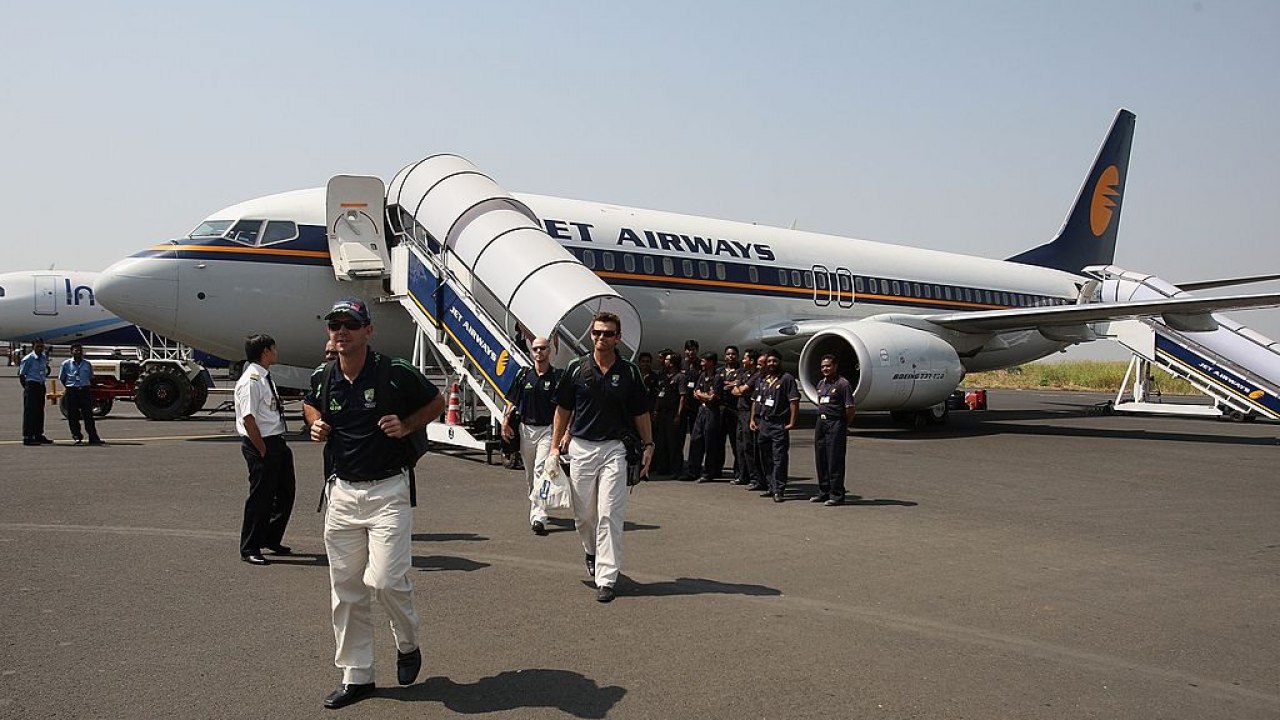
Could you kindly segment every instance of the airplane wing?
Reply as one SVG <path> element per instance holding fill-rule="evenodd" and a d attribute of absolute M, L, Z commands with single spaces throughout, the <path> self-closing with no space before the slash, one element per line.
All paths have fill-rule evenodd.
<path fill-rule="evenodd" d="M 1280 306 L 1280 292 L 1223 297 L 1195 298 L 1173 298 L 1157 300 L 1117 303 L 1092 303 L 1080 305 L 925 315 L 921 318 L 941 327 L 962 332 L 977 333 L 1002 332 L 1084 324 L 1085 323 L 1160 315 L 1182 320 L 1169 323 L 1176 326 L 1201 325 L 1209 321 L 1207 313 L 1225 310 L 1275 307 Z"/>
<path fill-rule="evenodd" d="M 1230 278 L 1216 280 L 1175 283 L 1178 288 L 1185 291 L 1192 291 L 1272 281 L 1280 278 L 1280 274 Z"/>

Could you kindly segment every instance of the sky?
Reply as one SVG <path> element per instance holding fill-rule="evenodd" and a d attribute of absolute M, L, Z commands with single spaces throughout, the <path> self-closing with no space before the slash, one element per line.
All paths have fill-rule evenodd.
<path fill-rule="evenodd" d="M 1280 181 L 1280 2 L 912 2 L 368 2 L 20 3 L 8 8 L 0 32 L 0 210 L 8 221 L 0 272 L 49 268 L 99 270 L 148 245 L 185 234 L 214 210 L 260 195 L 322 185 L 335 173 L 374 174 L 388 180 L 403 166 L 439 151 L 464 155 L 508 189 L 774 225 L 1002 259 L 1044 242 L 1056 234 L 1119 107 L 1136 112 L 1137 122 L 1115 263 L 1174 282 L 1280 272 L 1274 225 Z M 1235 312 L 1233 318 L 1280 338 L 1280 310 Z M 1072 357 L 1125 355 L 1096 347 Z"/>

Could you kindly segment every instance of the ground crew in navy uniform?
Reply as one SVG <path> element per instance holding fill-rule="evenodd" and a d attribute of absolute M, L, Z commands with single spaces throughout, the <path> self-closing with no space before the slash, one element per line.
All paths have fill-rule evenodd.
<path fill-rule="evenodd" d="M 509 396 L 501 428 L 503 438 L 510 442 L 518 431 L 511 425 L 519 423 L 520 448 L 527 484 L 526 495 L 531 495 L 536 477 L 543 467 L 551 447 L 551 430 L 555 407 L 553 396 L 559 385 L 564 371 L 553 367 L 550 362 L 551 346 L 547 337 L 534 337 L 530 349 L 535 365 L 522 371 Z M 544 507 L 530 499 L 529 523 L 533 532 L 541 537 L 547 535 L 546 525 L 547 517 Z"/>
<path fill-rule="evenodd" d="M 722 381 L 716 367 L 717 357 L 709 351 L 701 356 L 701 368 L 696 380 L 692 395 L 697 408 L 693 426 L 690 436 L 688 470 L 695 478 L 698 483 L 708 482 L 718 476 L 718 467 L 723 466 L 723 455 L 724 441 L 721 429 Z"/>
<path fill-rule="evenodd" d="M 753 405 L 752 426 L 757 432 L 758 443 L 762 473 L 769 486 L 762 496 L 771 498 L 777 503 L 783 502 L 789 467 L 789 432 L 795 428 L 798 417 L 799 391 L 793 376 L 781 371 L 781 357 L 779 351 L 771 350 L 765 355 L 763 373 L 758 384 Z"/>
<path fill-rule="evenodd" d="M 697 378 L 701 370 L 701 361 L 699 355 L 699 344 L 697 340 L 689 339 L 684 343 L 683 352 L 679 360 L 680 364 L 680 369 L 685 379 L 685 389 L 688 404 L 684 419 L 681 442 L 683 448 L 686 441 L 690 439 L 692 429 L 697 413 L 697 405 L 693 397 L 693 393 Z M 693 479 L 697 477 L 699 471 L 685 464 L 677 476 L 678 479 Z"/>
<path fill-rule="evenodd" d="M 36 338 L 33 342 L 32 351 L 23 357 L 19 363 L 18 375 L 23 387 L 23 444 L 29 446 L 52 444 L 53 441 L 44 435 L 44 414 L 45 386 L 49 373 L 49 357 L 45 350 L 44 339 Z"/>
<path fill-rule="evenodd" d="M 838 374 L 838 361 L 834 355 L 826 354 L 820 360 L 821 377 L 816 387 L 819 415 L 815 432 L 815 463 L 820 493 L 811 498 L 811 502 L 823 502 L 827 506 L 843 505 L 846 493 L 845 484 L 847 429 L 854 416 L 853 390 L 849 382 Z"/>
<path fill-rule="evenodd" d="M 326 442 L 327 500 L 324 535 L 329 562 L 336 665 L 343 670 L 342 684 L 323 701 L 326 708 L 340 708 L 367 697 L 375 690 L 372 611 L 371 602 L 375 597 L 389 617 L 397 652 L 397 681 L 402 685 L 412 684 L 421 668 L 417 615 L 408 574 L 412 565 L 412 516 L 409 471 L 415 457 L 404 439 L 443 413 L 446 398 L 414 367 L 401 359 L 385 358 L 367 346 L 374 329 L 364 301 L 355 299 L 339 300 L 326 315 L 329 338 L 336 343 L 339 357 L 332 367 L 327 388 L 323 387 L 324 369 L 316 373 L 303 407 L 313 440 Z M 386 368 L 389 398 L 378 399 L 379 367 Z M 390 414 L 380 415 L 379 406 L 390 409 Z M 327 408 L 321 399 L 327 394 Z"/>
<path fill-rule="evenodd" d="M 732 395 L 732 390 L 736 386 L 742 367 L 739 358 L 738 346 L 730 345 L 725 347 L 723 357 L 724 363 L 719 372 L 722 398 L 720 431 L 722 436 L 718 446 L 719 460 L 714 477 L 719 477 L 726 468 L 726 457 L 734 461 L 733 476 L 736 480 L 740 473 L 740 467 L 738 463 L 738 416 L 736 399 Z M 725 439 L 729 444 L 729 452 L 727 457 L 724 450 Z"/>
<path fill-rule="evenodd" d="M 253 565 L 268 565 L 261 552 L 265 548 L 278 555 L 290 555 L 291 549 L 282 542 L 293 509 L 296 482 L 292 453 L 285 440 L 287 430 L 277 389 L 268 371 L 279 357 L 274 339 L 265 333 L 247 337 L 245 344 L 246 363 L 234 391 L 236 432 L 242 437 L 241 449 L 248 468 L 249 493 L 245 503 L 240 539 L 240 555 L 242 560 Z"/>
<path fill-rule="evenodd" d="M 751 424 L 752 407 L 760 374 L 756 366 L 760 354 L 758 350 L 747 349 L 743 354 L 742 365 L 734 385 L 730 392 L 737 417 L 737 456 L 735 462 L 738 472 L 734 484 L 747 486 L 751 490 L 764 490 L 766 485 L 760 472 L 756 433 Z"/>
<path fill-rule="evenodd" d="M 569 437 L 570 480 L 576 526 L 585 551 L 588 573 L 593 576 L 598 602 L 612 602 L 620 570 L 627 489 L 627 463 L 623 435 L 637 435 L 643 447 L 640 475 L 647 475 L 653 456 L 649 406 L 638 368 L 615 352 L 621 330 L 621 320 L 612 313 L 600 312 L 593 319 L 590 333 L 593 343 L 593 353 L 570 362 L 555 397 L 557 405 L 548 473 L 558 467 L 559 453 L 565 438 Z"/>
<path fill-rule="evenodd" d="M 85 441 L 81 431 L 81 419 L 90 445 L 104 445 L 97 432 L 93 414 L 91 388 L 93 373 L 92 364 L 83 357 L 83 345 L 74 342 L 71 346 L 72 357 L 62 361 L 59 372 L 59 379 L 65 390 L 65 402 L 67 410 L 67 419 L 72 438 L 76 445 L 80 445 Z"/>
<path fill-rule="evenodd" d="M 684 419 L 687 413 L 688 397 L 684 375 L 679 369 L 679 359 L 673 351 L 667 350 L 659 354 L 663 370 L 658 379 L 655 405 L 653 434 L 656 445 L 652 469 L 654 474 L 666 476 L 681 477 L 684 469 L 683 441 Z"/>

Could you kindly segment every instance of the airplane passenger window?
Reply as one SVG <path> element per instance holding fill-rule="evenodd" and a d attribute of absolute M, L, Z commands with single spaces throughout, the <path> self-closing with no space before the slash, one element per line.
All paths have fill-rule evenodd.
<path fill-rule="evenodd" d="M 779 284 L 785 286 L 788 284 L 788 277 L 786 269 L 779 269 L 778 272 Z"/>
<path fill-rule="evenodd" d="M 808 288 L 812 288 L 814 283 L 814 273 L 811 271 L 804 271 L 803 276 L 804 287 Z"/>
<path fill-rule="evenodd" d="M 875 294 L 879 294 L 880 292 L 879 283 L 877 279 L 873 278 L 869 278 L 868 282 L 870 293 Z"/>
<path fill-rule="evenodd" d="M 613 254 L 607 251 L 602 251 L 602 258 L 604 269 L 610 271 L 615 269 L 615 262 Z"/>
<path fill-rule="evenodd" d="M 896 296 L 901 296 L 901 287 L 899 281 L 895 280 L 892 283 L 892 294 Z"/>
<path fill-rule="evenodd" d="M 718 280 L 724 280 L 726 277 L 726 269 L 724 264 L 717 262 L 715 265 L 716 276 Z"/>
<path fill-rule="evenodd" d="M 665 257 L 662 259 L 663 263 L 663 273 L 668 276 L 674 276 L 674 267 L 673 260 L 669 257 Z"/>
<path fill-rule="evenodd" d="M 940 285 L 933 285 L 933 297 L 938 299 L 942 299 L 942 291 Z M 930 296 L 926 289 L 926 297 Z"/>
<path fill-rule="evenodd" d="M 972 302 L 973 300 L 970 288 L 963 288 L 964 300 L 967 302 Z"/>
<path fill-rule="evenodd" d="M 863 276 L 859 276 L 855 278 L 855 288 L 857 293 L 865 293 L 865 284 Z"/>
<path fill-rule="evenodd" d="M 235 242 L 251 246 L 256 245 L 259 234 L 264 221 L 260 220 L 240 220 L 232 227 L 227 236 L 231 240 Z"/>
<path fill-rule="evenodd" d="M 915 297 L 921 297 L 922 293 L 921 292 L 921 288 L 919 283 L 912 283 L 912 290 L 911 295 Z"/>
<path fill-rule="evenodd" d="M 946 300 L 953 300 L 952 290 L 952 286 L 944 286 L 943 291 Z"/>
<path fill-rule="evenodd" d="M 643 268 L 645 273 L 649 274 L 653 274 L 655 271 L 655 266 L 654 261 L 652 257 L 647 255 L 643 257 Z"/>
<path fill-rule="evenodd" d="M 922 286 L 923 293 L 923 297 L 927 299 L 932 299 L 932 294 L 930 285 L 926 284 Z"/>
<path fill-rule="evenodd" d="M 698 263 L 698 273 L 700 278 L 707 279 L 710 277 L 710 270 L 708 262 L 701 259 Z"/>
<path fill-rule="evenodd" d="M 582 253 L 582 261 L 585 266 L 590 269 L 595 269 L 595 255 L 593 250 L 584 250 Z"/>
<path fill-rule="evenodd" d="M 635 272 L 635 261 L 634 256 L 628 254 L 623 257 L 624 270 L 627 272 Z"/>
<path fill-rule="evenodd" d="M 827 290 L 828 275 L 825 273 L 814 273 L 814 280 L 818 290 Z"/>
<path fill-rule="evenodd" d="M 759 276 L 758 269 L 754 266 L 750 266 L 748 269 L 748 274 L 750 282 L 754 284 L 759 282 Z"/>
<path fill-rule="evenodd" d="M 682 262 L 682 272 L 685 277 L 689 278 L 693 277 L 693 263 L 691 259 L 683 259 Z"/>
<path fill-rule="evenodd" d="M 799 287 L 802 285 L 800 274 L 799 270 L 792 270 L 791 275 L 792 285 Z"/>
<path fill-rule="evenodd" d="M 217 221 L 207 221 L 203 222 L 194 230 L 189 235 L 190 238 L 216 237 L 222 236 L 232 224 L 232 220 L 221 220 Z"/>
<path fill-rule="evenodd" d="M 260 245 L 266 245 L 293 240 L 298 236 L 298 231 L 295 223 L 291 221 L 271 221 L 267 223 L 266 229 L 263 233 Z"/>

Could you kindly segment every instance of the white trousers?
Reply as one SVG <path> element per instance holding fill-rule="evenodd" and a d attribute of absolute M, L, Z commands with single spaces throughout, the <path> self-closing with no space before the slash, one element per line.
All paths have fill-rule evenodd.
<path fill-rule="evenodd" d="M 418 618 L 413 603 L 412 584 L 408 576 L 412 563 L 412 510 L 409 503 L 408 474 L 403 473 L 375 482 L 350 483 L 336 478 L 330 485 L 324 537 L 330 567 L 332 619 L 336 646 L 335 665 L 343 670 L 343 683 L 360 684 L 374 682 L 372 601 L 376 598 L 388 616 L 398 652 L 409 652 L 418 647 Z"/>
<path fill-rule="evenodd" d="M 616 582 L 620 567 L 627 495 L 625 447 L 620 440 L 597 442 L 574 438 L 570 441 L 570 483 L 575 513 L 576 526 L 586 553 L 596 556 L 595 585 L 612 587 Z"/>
<path fill-rule="evenodd" d="M 520 449 L 527 481 L 527 487 L 526 496 L 531 495 L 535 476 L 542 468 L 551 446 L 552 426 L 532 426 L 521 422 L 520 429 Z M 530 500 L 529 522 L 546 522 L 547 518 L 546 512 L 537 502 Z"/>

